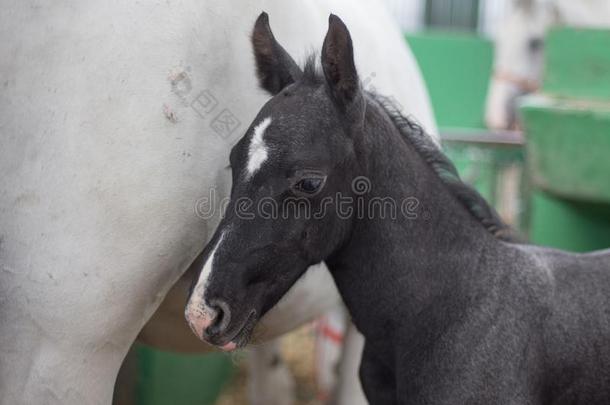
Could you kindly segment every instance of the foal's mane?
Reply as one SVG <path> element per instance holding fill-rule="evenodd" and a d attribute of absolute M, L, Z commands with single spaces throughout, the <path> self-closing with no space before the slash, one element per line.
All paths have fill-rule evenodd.
<path fill-rule="evenodd" d="M 454 165 L 439 148 L 428 134 L 414 121 L 403 115 L 391 99 L 372 92 L 366 91 L 366 95 L 369 100 L 378 104 L 387 115 L 407 143 L 420 155 L 451 193 L 467 210 L 475 218 L 493 235 L 500 240 L 511 242 L 520 242 L 519 238 L 511 227 L 504 223 L 497 213 L 475 189 L 462 181 Z M 316 62 L 316 55 L 312 54 L 307 58 L 300 81 L 302 84 L 315 86 L 323 84 L 324 80 Z"/>
<path fill-rule="evenodd" d="M 456 199 L 469 211 L 472 216 L 482 223 L 485 228 L 498 239 L 510 242 L 516 242 L 520 241 L 512 228 L 501 219 L 494 208 L 471 186 L 462 181 L 454 165 L 421 126 L 401 113 L 394 102 L 389 98 L 367 91 L 368 96 L 379 105 L 388 116 L 400 133 L 405 141 L 420 155 Z"/>

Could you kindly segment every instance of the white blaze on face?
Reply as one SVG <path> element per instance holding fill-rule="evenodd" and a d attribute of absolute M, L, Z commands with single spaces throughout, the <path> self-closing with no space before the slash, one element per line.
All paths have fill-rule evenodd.
<path fill-rule="evenodd" d="M 216 252 L 225 234 L 221 234 L 216 244 L 207 259 L 203 267 L 185 310 L 185 316 L 192 330 L 199 338 L 203 340 L 203 333 L 213 322 L 216 316 L 216 311 L 209 307 L 205 303 L 205 288 L 212 270 L 213 262 Z"/>
<path fill-rule="evenodd" d="M 271 118 L 267 117 L 254 128 L 254 133 L 249 146 L 246 178 L 249 178 L 257 171 L 268 158 L 268 149 L 264 141 L 263 137 L 266 130 L 271 123 Z"/>

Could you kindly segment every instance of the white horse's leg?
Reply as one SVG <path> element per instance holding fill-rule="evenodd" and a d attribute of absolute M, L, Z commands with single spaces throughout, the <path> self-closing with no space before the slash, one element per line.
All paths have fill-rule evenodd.
<path fill-rule="evenodd" d="M 336 391 L 334 405 L 366 405 L 368 404 L 361 386 L 359 378 L 359 369 L 364 343 L 364 338 L 350 321 L 344 337 L 344 344 L 341 358 L 338 369 L 338 381 Z"/>
<path fill-rule="evenodd" d="M 271 342 L 250 347 L 248 351 L 248 397 L 251 405 L 290 405 L 294 403 L 295 397 L 295 382 L 292 374 L 282 359 L 280 343 L 280 339 L 276 339 Z"/>
<path fill-rule="evenodd" d="M 95 352 L 84 347 L 74 346 L 69 343 L 55 340 L 32 328 L 26 332 L 22 330 L 19 334 L 2 333 L 2 359 L 0 367 L 0 405 L 59 404 L 111 404 L 112 386 L 106 382 L 114 380 L 117 368 L 122 360 L 122 354 L 112 346 L 99 347 Z"/>
<path fill-rule="evenodd" d="M 130 298 L 128 292 L 114 300 L 115 305 L 98 300 L 99 296 L 92 292 L 90 296 L 81 293 L 79 298 L 65 293 L 58 295 L 49 294 L 41 296 L 31 284 L 28 291 L 20 289 L 19 277 L 14 277 L 2 286 L 0 293 L 3 301 L 0 306 L 0 405 L 56 404 L 66 405 L 111 404 L 114 382 L 120 365 L 138 328 L 136 314 L 127 302 Z M 104 295 L 108 293 L 108 289 L 100 285 L 98 289 Z M 59 299 L 65 304 L 60 311 L 57 305 Z M 45 288 L 50 292 L 54 287 L 52 283 Z M 129 329 L 128 323 L 134 325 Z"/>

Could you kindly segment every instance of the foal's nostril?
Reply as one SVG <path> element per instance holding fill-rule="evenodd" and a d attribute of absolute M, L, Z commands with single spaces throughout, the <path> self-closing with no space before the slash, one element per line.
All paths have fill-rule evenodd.
<path fill-rule="evenodd" d="M 216 315 L 211 325 L 207 327 L 206 331 L 205 331 L 207 335 L 215 335 L 222 334 L 227 328 L 230 322 L 231 312 L 230 314 L 230 309 L 227 303 L 221 300 L 214 300 L 210 302 L 210 308 L 214 311 Z"/>

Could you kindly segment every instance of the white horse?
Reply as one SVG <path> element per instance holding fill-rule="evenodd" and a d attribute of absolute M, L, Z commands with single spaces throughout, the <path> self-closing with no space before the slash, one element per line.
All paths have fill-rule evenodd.
<path fill-rule="evenodd" d="M 2 3 L 0 18 L 0 171 L 0 404 L 110 404 L 117 371 L 131 343 L 206 243 L 218 221 L 219 211 L 202 219 L 195 215 L 197 204 L 214 189 L 219 200 L 228 194 L 230 179 L 226 164 L 231 143 L 239 137 L 267 96 L 257 88 L 248 36 L 256 16 L 264 9 L 270 14 L 274 31 L 291 53 L 298 55 L 304 43 L 319 44 L 330 10 L 342 16 L 354 32 L 359 70 L 379 92 L 393 96 L 431 132 L 436 132 L 427 94 L 415 62 L 394 24 L 378 2 L 345 0 L 313 0 L 309 2 L 192 0 L 157 2 L 107 2 L 76 0 L 53 3 L 28 0 Z M 258 335 L 265 338 L 283 334 L 340 302 L 326 269 L 322 265 L 301 281 L 268 315 Z M 168 331 L 158 327 L 165 348 L 183 346 L 180 330 L 186 330 L 183 314 L 168 310 L 150 325 L 177 325 Z M 186 297 L 181 281 L 169 298 Z M 155 330 L 142 335 L 155 341 Z"/>
<path fill-rule="evenodd" d="M 486 109 L 486 124 L 493 129 L 506 129 L 515 126 L 515 99 L 519 96 L 537 90 L 540 84 L 543 64 L 543 40 L 548 29 L 552 26 L 597 27 L 601 28 L 610 27 L 610 1 L 606 0 L 515 0 L 510 12 L 500 28 L 495 43 L 494 73 L 490 83 Z"/>

